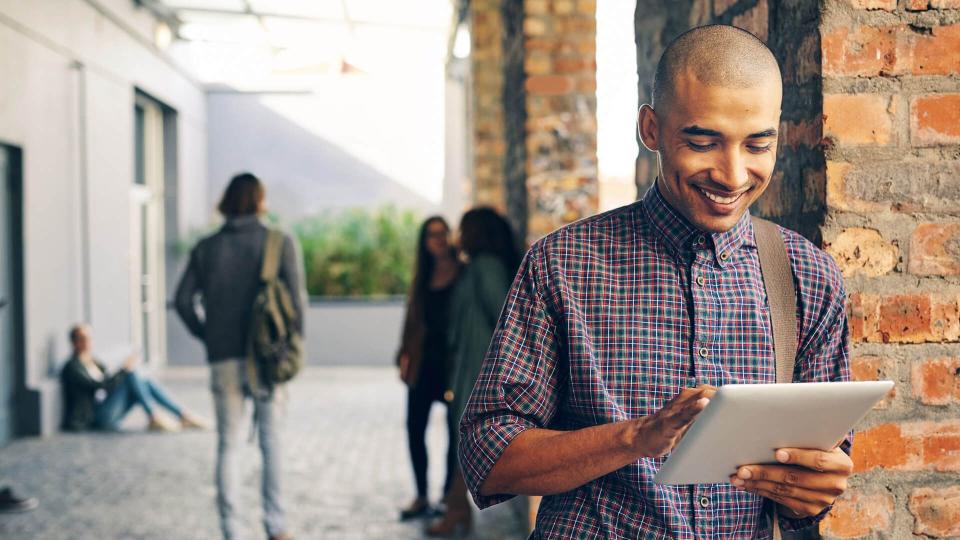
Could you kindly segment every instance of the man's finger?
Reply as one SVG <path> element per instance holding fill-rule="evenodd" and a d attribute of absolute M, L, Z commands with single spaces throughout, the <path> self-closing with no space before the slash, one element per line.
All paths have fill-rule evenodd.
<path fill-rule="evenodd" d="M 814 516 L 820 513 L 828 504 L 813 503 L 790 497 L 783 496 L 775 492 L 762 489 L 754 489 L 749 491 L 754 494 L 771 500 L 786 508 L 801 518 Z"/>
<path fill-rule="evenodd" d="M 814 504 L 824 507 L 830 504 L 838 497 L 831 492 L 827 492 L 808 489 L 794 485 L 764 480 L 758 480 L 756 481 L 743 481 L 743 485 L 738 485 L 734 480 L 734 485 L 741 489 L 751 492 L 774 494 L 785 499 L 796 499 L 805 503 Z"/>
<path fill-rule="evenodd" d="M 671 411 L 668 414 L 666 421 L 669 427 L 678 430 L 690 425 L 699 413 L 703 411 L 709 403 L 709 399 L 705 398 L 700 398 L 679 409 Z"/>
<path fill-rule="evenodd" d="M 751 465 L 738 468 L 737 474 L 732 478 L 741 480 L 745 484 L 752 481 L 767 481 L 785 484 L 816 491 L 826 492 L 838 497 L 847 489 L 847 477 L 841 473 L 818 473 L 796 466 L 774 465 Z M 739 486 L 735 480 L 731 480 L 733 484 Z"/>
<path fill-rule="evenodd" d="M 778 462 L 802 467 L 819 472 L 839 473 L 848 474 L 852 471 L 853 464 L 848 455 L 838 448 L 831 451 L 825 451 L 810 449 L 803 449 L 787 448 L 777 450 L 775 456 Z"/>

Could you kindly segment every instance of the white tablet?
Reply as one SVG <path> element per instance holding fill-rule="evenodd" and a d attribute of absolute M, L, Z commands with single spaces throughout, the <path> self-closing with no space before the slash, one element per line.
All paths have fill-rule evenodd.
<path fill-rule="evenodd" d="M 665 484 L 726 483 L 741 465 L 777 463 L 773 454 L 777 448 L 805 448 L 827 450 L 834 448 L 852 428 L 895 384 L 891 381 L 841 382 L 774 384 L 732 384 L 721 387 L 707 407 L 698 417 L 656 475 L 655 482 Z"/>

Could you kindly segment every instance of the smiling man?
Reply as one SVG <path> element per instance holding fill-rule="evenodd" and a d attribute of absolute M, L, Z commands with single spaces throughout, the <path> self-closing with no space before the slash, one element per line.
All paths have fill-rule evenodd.
<path fill-rule="evenodd" d="M 564 227 L 532 245 L 512 287 L 479 378 L 462 419 L 460 452 L 463 472 L 478 504 L 483 508 L 519 494 L 544 495 L 532 538 L 768 538 L 773 534 L 768 509 L 778 503 L 780 528 L 793 531 L 815 526 L 845 488 L 852 467 L 847 444 L 830 452 L 783 448 L 770 457 L 783 465 L 745 465 L 728 484 L 665 486 L 652 482 L 665 458 L 720 385 L 775 382 L 775 362 L 770 316 L 748 207 L 765 191 L 774 171 L 782 89 L 778 63 L 765 45 L 751 34 L 725 25 L 692 29 L 669 45 L 657 66 L 653 104 L 641 107 L 637 126 L 644 145 L 658 155 L 659 177 L 640 202 Z M 796 233 L 780 228 L 797 287 L 798 341 L 795 381 L 838 381 L 849 379 L 846 318 L 842 277 L 832 259 Z"/>

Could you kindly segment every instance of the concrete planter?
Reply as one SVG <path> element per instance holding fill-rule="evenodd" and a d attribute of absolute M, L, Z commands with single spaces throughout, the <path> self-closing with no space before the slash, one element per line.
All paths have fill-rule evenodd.
<path fill-rule="evenodd" d="M 305 328 L 308 360 L 308 365 L 345 366 L 384 366 L 393 365 L 399 343 L 406 303 L 404 296 L 379 299 L 330 298 L 311 298 L 308 309 Z M 171 310 L 168 321 L 168 362 L 172 365 L 205 365 L 206 359 L 201 343 L 188 334 L 176 315 Z"/>
<path fill-rule="evenodd" d="M 392 366 L 399 343 L 405 308 L 405 297 L 391 297 L 386 299 L 335 299 L 317 298 L 311 299 L 306 324 L 307 351 L 310 365 Z"/>

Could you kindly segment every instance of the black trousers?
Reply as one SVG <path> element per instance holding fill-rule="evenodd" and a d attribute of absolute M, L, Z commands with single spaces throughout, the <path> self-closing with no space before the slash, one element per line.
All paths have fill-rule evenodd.
<path fill-rule="evenodd" d="M 409 448 L 418 497 L 428 497 L 427 479 L 428 459 L 425 437 L 430 411 L 434 402 L 446 403 L 443 399 L 446 383 L 444 373 L 429 369 L 429 365 L 423 367 L 417 385 L 408 389 L 407 416 L 406 424 Z M 457 466 L 457 451 L 454 437 L 459 419 L 453 417 L 452 407 L 447 406 L 448 442 L 446 478 L 443 493 L 447 493 Z"/>

